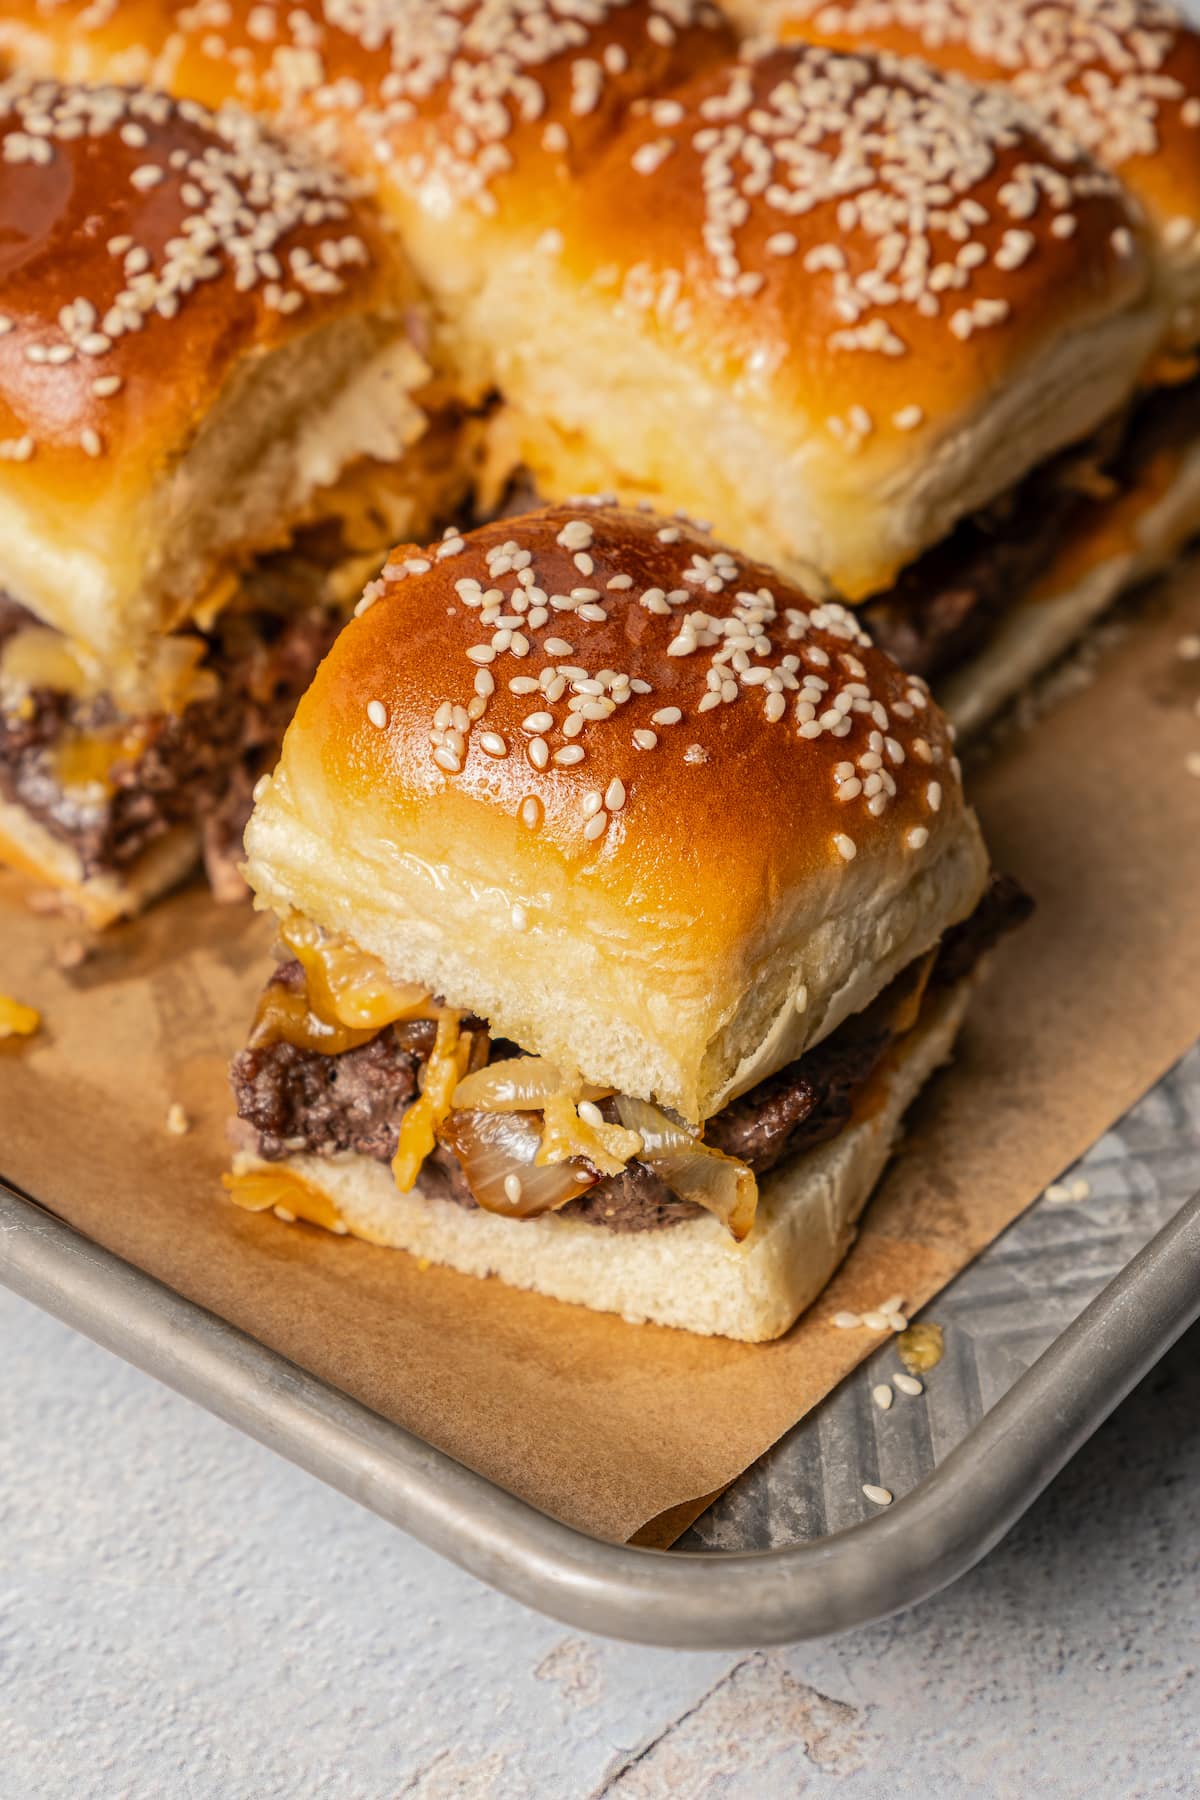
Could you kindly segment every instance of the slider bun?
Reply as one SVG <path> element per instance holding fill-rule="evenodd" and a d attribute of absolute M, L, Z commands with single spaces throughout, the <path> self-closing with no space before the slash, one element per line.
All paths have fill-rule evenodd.
<path fill-rule="evenodd" d="M 189 874 L 200 856 L 200 835 L 191 827 L 177 826 L 152 842 L 136 859 L 120 870 L 87 875 L 75 848 L 54 834 L 23 807 L 0 797 L 0 863 L 59 891 L 90 927 L 100 929 L 141 912 L 149 903 L 174 887 Z"/>
<path fill-rule="evenodd" d="M 519 1222 L 462 1207 L 435 1194 L 398 1192 L 387 1165 L 354 1154 L 331 1159 L 295 1155 L 281 1165 L 244 1153 L 235 1158 L 235 1172 L 292 1170 L 332 1206 L 331 1224 L 372 1243 L 401 1249 L 474 1276 L 494 1276 L 508 1284 L 643 1322 L 752 1342 L 776 1339 L 817 1298 L 850 1248 L 858 1219 L 893 1150 L 903 1114 L 934 1070 L 949 1058 L 971 987 L 966 982 L 923 1010 L 921 1020 L 893 1051 L 873 1092 L 873 1106 L 846 1126 L 836 1137 L 763 1178 L 754 1228 L 740 1246 L 711 1215 L 681 1222 L 669 1228 L 627 1234 L 556 1215 Z"/>
<path fill-rule="evenodd" d="M 1068 538 L 1033 590 L 1005 610 L 982 652 L 944 681 L 938 696 L 961 734 L 975 731 L 1061 657 L 1122 592 L 1163 572 L 1200 532 L 1200 444 L 1193 444 L 1168 471 L 1151 471 L 1149 478 L 1103 510 L 1091 529 Z"/>
<path fill-rule="evenodd" d="M 725 537 L 853 600 L 888 586 L 902 565 L 1061 446 L 1084 435 L 1126 399 L 1163 327 L 1162 307 L 1150 300 L 1142 230 L 1115 182 L 1084 158 L 1052 152 L 1008 96 L 902 61 L 799 46 L 704 72 L 673 94 L 679 112 L 637 116 L 579 176 L 579 201 L 536 267 L 492 297 L 488 328 L 503 345 L 504 393 L 516 411 L 500 427 L 546 493 L 606 488 L 703 513 Z"/>
<path fill-rule="evenodd" d="M 379 8 L 331 8 L 317 0 L 270 9 L 246 0 L 212 9 L 166 0 L 96 10 L 89 0 L 68 0 L 47 10 L 36 0 L 17 0 L 0 23 L 0 46 L 49 70 L 149 82 L 214 105 L 228 99 L 275 118 L 369 180 L 396 224 L 429 293 L 443 303 L 441 350 L 463 392 L 477 398 L 498 376 L 486 326 L 488 288 L 539 233 L 575 204 L 575 177 L 599 152 L 625 108 L 736 52 L 733 29 L 708 0 L 600 0 L 586 7 L 497 5 L 494 0 L 413 0 Z"/>
<path fill-rule="evenodd" d="M 1097 6 L 1094 0 L 747 0 L 731 0 L 726 9 L 742 28 L 787 40 L 799 38 L 853 52 L 866 47 L 914 56 L 981 81 L 1007 84 L 1051 128 L 1116 172 L 1151 220 L 1179 340 L 1200 341 L 1200 31 L 1160 0 L 1123 0 L 1120 6 Z"/>
<path fill-rule="evenodd" d="M 814 604 L 767 568 L 726 552 L 693 526 L 585 501 L 498 522 L 425 554 L 394 552 L 372 604 L 342 634 L 298 708 L 274 776 L 263 785 L 246 835 L 247 875 L 261 905 L 299 912 L 380 956 L 389 970 L 487 1018 L 493 1031 L 605 1085 L 661 1101 L 696 1122 L 830 1032 L 976 904 L 988 866 L 977 825 L 962 798 L 947 727 L 923 688 L 867 643 L 851 613 Z M 489 656 L 496 625 L 481 616 L 479 589 L 521 593 L 514 556 L 536 582 L 519 637 L 478 667 L 467 650 Z M 787 685 L 776 695 L 714 659 L 719 653 Z M 746 605 L 765 615 L 726 643 L 716 635 Z M 583 589 L 600 597 L 548 609 L 541 602 Z M 602 673 L 602 696 L 572 685 Z M 596 710 L 576 736 L 574 706 Z"/>
<path fill-rule="evenodd" d="M 343 179 L 271 141 L 252 120 L 231 110 L 217 116 L 158 94 L 13 77 L 0 85 L 4 178 L 0 186 L 0 569 L 9 592 L 45 620 L 112 660 L 180 621 L 224 570 L 255 551 L 275 546 L 350 461 L 365 455 L 394 460 L 423 423 L 409 392 L 427 372 L 401 329 L 405 278 L 373 212 L 351 196 Z"/>

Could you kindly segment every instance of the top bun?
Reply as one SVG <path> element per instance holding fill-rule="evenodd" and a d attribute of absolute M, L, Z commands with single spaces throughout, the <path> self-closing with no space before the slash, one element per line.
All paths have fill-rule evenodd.
<path fill-rule="evenodd" d="M 409 392 L 427 373 L 403 332 L 406 275 L 371 208 L 353 196 L 344 177 L 275 142 L 250 118 L 229 108 L 217 114 L 148 90 L 72 86 L 14 75 L 0 89 L 0 583 L 48 622 L 114 659 L 182 619 L 242 557 L 283 542 L 318 490 L 358 456 L 397 457 L 422 424 Z"/>
<path fill-rule="evenodd" d="M 717 59 L 737 55 L 734 29 L 709 0 L 395 0 L 364 6 L 331 0 L 296 0 L 278 7 L 236 0 L 212 8 L 182 0 L 133 0 L 133 4 L 98 8 L 90 0 L 12 0 L 0 21 L 0 44 L 31 66 L 85 78 L 136 79 L 215 105 L 227 100 L 276 118 L 375 186 L 429 292 L 448 303 L 443 348 L 461 390 L 476 397 L 496 381 L 497 366 L 460 310 L 472 308 L 497 264 L 573 205 L 575 177 L 595 157 L 631 104 L 664 91 Z"/>
<path fill-rule="evenodd" d="M 545 494 L 604 490 L 710 518 L 719 532 L 821 592 L 857 600 L 888 587 L 906 564 L 1064 445 L 1084 437 L 1128 400 L 1165 328 L 1138 208 L 1077 146 L 1047 142 L 1030 110 L 1008 95 L 903 59 L 798 47 L 751 64 L 739 59 L 730 24 L 703 0 L 316 0 L 276 7 L 240 0 L 209 6 L 162 0 L 112 8 L 75 0 L 15 0 L 0 36 L 57 67 L 126 68 L 207 100 L 227 96 L 274 115 L 371 180 L 400 233 L 437 316 L 436 359 L 469 401 L 491 390 L 508 402 L 490 436 L 497 483 L 523 462 Z"/>
<path fill-rule="evenodd" d="M 1126 400 L 1162 330 L 1162 309 L 1151 296 L 1142 228 L 1116 181 L 1080 153 L 1052 151 L 1011 97 L 889 55 L 842 55 L 820 47 L 797 46 L 706 71 L 676 90 L 670 105 L 633 118 L 583 174 L 559 255 L 545 254 L 526 302 L 548 322 L 521 350 L 516 306 L 501 312 L 535 474 L 548 467 L 564 492 L 556 457 L 567 459 L 577 485 L 664 496 L 711 519 L 724 535 L 853 601 L 888 587 L 905 564 L 1059 448 L 1085 435 Z M 588 354 L 573 360 L 561 346 L 581 336 Z M 559 443 L 546 445 L 541 419 L 557 427 Z"/>
<path fill-rule="evenodd" d="M 1082 148 L 1115 172 L 1145 208 L 1154 230 L 1177 343 L 1200 342 L 1200 33 L 1176 7 L 1159 0 L 729 0 L 726 10 L 742 27 L 786 40 L 799 38 L 845 50 L 872 48 L 913 55 L 984 82 L 1004 83 L 1034 110 L 1053 142 Z"/>
<path fill-rule="evenodd" d="M 299 912 L 380 957 L 393 977 L 415 981 L 489 1020 L 492 1031 L 611 1087 L 657 1100 L 698 1121 L 834 1029 L 976 904 L 987 870 L 978 827 L 963 801 L 948 728 L 923 687 L 870 645 L 851 613 L 814 603 L 767 568 L 722 548 L 696 527 L 590 501 L 499 522 L 425 551 L 396 551 L 300 704 L 275 775 L 263 785 L 247 834 L 247 875 L 262 905 Z"/>

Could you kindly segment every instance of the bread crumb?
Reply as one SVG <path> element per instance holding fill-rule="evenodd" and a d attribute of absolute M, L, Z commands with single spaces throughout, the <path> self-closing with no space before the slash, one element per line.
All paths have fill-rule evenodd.
<path fill-rule="evenodd" d="M 177 1136 L 182 1136 L 187 1134 L 191 1126 L 191 1121 L 182 1105 L 176 1101 L 169 1106 L 166 1117 L 166 1128 L 169 1134 Z"/>
<path fill-rule="evenodd" d="M 25 904 L 29 911 L 40 916 L 55 916 L 71 911 L 69 899 L 57 889 L 49 888 L 35 888 L 25 896 Z"/>

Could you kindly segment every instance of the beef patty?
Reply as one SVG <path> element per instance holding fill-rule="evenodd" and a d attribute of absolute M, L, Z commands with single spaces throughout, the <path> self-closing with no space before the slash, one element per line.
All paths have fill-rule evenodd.
<path fill-rule="evenodd" d="M 256 577 L 253 604 L 228 609 L 204 637 L 200 668 L 214 675 L 212 697 L 196 700 L 177 713 L 123 714 L 110 696 L 82 698 L 41 686 L 0 707 L 0 792 L 76 850 L 86 876 L 127 867 L 156 839 L 178 824 L 193 824 L 202 831 L 206 861 L 218 895 L 239 891 L 233 864 L 250 810 L 255 779 L 277 754 L 288 721 L 341 624 L 341 614 L 319 600 L 316 570 L 282 562 L 263 566 Z M 72 741 L 107 737 L 122 745 L 101 780 L 77 786 L 62 779 L 58 757 Z M 0 594 L 0 646 L 37 620 L 7 595 Z"/>
<path fill-rule="evenodd" d="M 1117 496 L 1136 487 L 1155 455 L 1196 440 L 1200 379 L 1181 386 L 1155 388 L 1083 445 L 1073 447 L 1032 472 L 1008 495 L 960 523 L 948 537 L 903 571 L 892 588 L 868 599 L 857 610 L 873 640 L 907 670 L 936 683 L 984 647 L 1001 617 L 1032 587 L 1067 534 L 1102 514 Z"/>

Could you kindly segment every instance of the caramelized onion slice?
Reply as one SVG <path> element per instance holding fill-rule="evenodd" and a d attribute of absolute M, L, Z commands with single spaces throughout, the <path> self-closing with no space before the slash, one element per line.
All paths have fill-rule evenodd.
<path fill-rule="evenodd" d="M 595 1184 L 599 1178 L 593 1170 L 580 1162 L 564 1162 L 542 1167 L 536 1163 L 542 1136 L 538 1124 L 520 1111 L 455 1110 L 441 1126 L 439 1136 L 458 1158 L 476 1203 L 485 1210 L 513 1218 L 530 1218 L 559 1208 Z"/>
<path fill-rule="evenodd" d="M 554 1096 L 567 1090 L 571 1084 L 560 1068 L 543 1057 L 521 1056 L 491 1063 L 467 1076 L 455 1089 L 454 1104 L 456 1109 L 490 1112 L 509 1111 L 540 1111 Z"/>
<path fill-rule="evenodd" d="M 606 1097 L 612 1090 L 583 1082 L 546 1058 L 529 1055 L 504 1059 L 476 1070 L 461 1083 L 454 1096 L 454 1107 L 469 1110 L 498 1111 L 539 1111 L 561 1094 L 593 1101 Z"/>
<path fill-rule="evenodd" d="M 622 1124 L 642 1138 L 640 1158 L 679 1198 L 689 1200 L 714 1214 L 740 1243 L 753 1227 L 758 1197 L 757 1181 L 747 1165 L 703 1143 L 669 1115 L 647 1102 L 622 1095 L 615 1101 Z"/>

